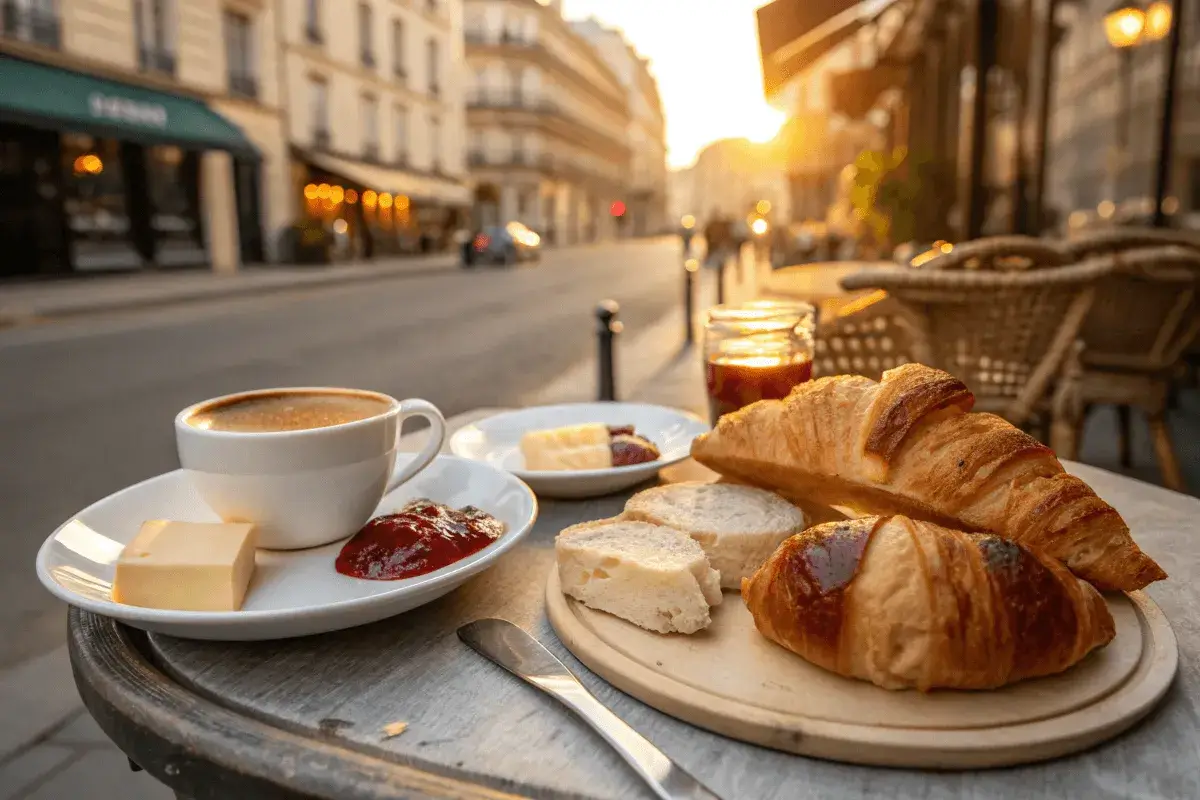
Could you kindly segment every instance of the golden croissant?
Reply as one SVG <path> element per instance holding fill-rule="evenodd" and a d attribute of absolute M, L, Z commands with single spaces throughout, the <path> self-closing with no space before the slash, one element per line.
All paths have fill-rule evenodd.
<path fill-rule="evenodd" d="M 753 577 L 742 580 L 742 595 L 760 633 L 811 662 L 840 675 L 867 680 L 887 689 L 918 688 L 990 689 L 1024 679 L 1062 672 L 1114 638 L 1114 622 L 1101 594 L 1055 561 L 993 534 L 969 534 L 898 516 L 863 518 L 819 525 L 785 540 Z"/>
<path fill-rule="evenodd" d="M 825 378 L 799 386 L 783 401 L 761 401 L 722 418 L 714 430 L 693 442 L 692 455 L 697 461 L 728 477 L 778 492 L 790 498 L 849 508 L 868 514 L 898 513 L 964 530 L 996 533 L 1063 561 L 1073 572 L 1103 590 L 1135 590 L 1166 577 L 1166 573 L 1134 543 L 1124 519 L 1083 481 L 1067 473 L 1049 448 L 994 414 L 969 413 L 975 398 L 963 383 L 948 374 L 916 363 L 885 372 L 881 383 L 857 375 Z"/>

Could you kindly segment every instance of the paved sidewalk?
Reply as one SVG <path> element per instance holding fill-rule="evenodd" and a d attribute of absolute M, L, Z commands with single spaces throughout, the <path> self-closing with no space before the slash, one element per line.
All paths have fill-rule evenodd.
<path fill-rule="evenodd" d="M 180 303 L 375 280 L 381 280 L 451 270 L 457 265 L 457 257 L 448 253 L 426 256 L 382 259 L 374 261 L 324 266 L 277 265 L 248 267 L 236 273 L 214 273 L 210 271 L 169 271 L 114 274 L 0 285 L 0 327 L 84 314 L 118 311 Z"/>

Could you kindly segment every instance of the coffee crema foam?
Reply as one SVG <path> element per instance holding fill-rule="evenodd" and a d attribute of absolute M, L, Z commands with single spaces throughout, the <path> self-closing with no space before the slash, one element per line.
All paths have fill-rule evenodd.
<path fill-rule="evenodd" d="M 377 396 L 350 392 L 281 392 L 235 397 L 205 406 L 192 413 L 186 421 L 189 426 L 205 430 L 246 433 L 295 431 L 329 427 L 363 420 L 383 414 L 391 408 L 391 403 Z"/>

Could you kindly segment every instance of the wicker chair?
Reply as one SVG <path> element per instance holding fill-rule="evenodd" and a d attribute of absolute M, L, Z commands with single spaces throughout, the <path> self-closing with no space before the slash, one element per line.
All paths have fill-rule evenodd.
<path fill-rule="evenodd" d="M 884 371 L 913 360 L 913 333 L 916 327 L 904 308 L 883 292 L 873 292 L 841 307 L 836 314 L 821 314 L 814 339 L 814 377 L 842 374 L 856 374 L 880 380 Z"/>
<path fill-rule="evenodd" d="M 1114 271 L 1097 285 L 1095 302 L 1080 333 L 1086 347 L 1082 355 L 1081 401 L 1084 405 L 1109 404 L 1117 406 L 1119 423 L 1119 454 L 1122 466 L 1130 466 L 1130 408 L 1137 407 L 1146 413 L 1164 485 L 1180 492 L 1185 488 L 1166 420 L 1172 382 L 1182 374 L 1185 354 L 1200 338 L 1200 247 L 1170 245 L 1136 246 L 1149 241 L 1186 240 L 1176 232 L 1140 231 L 1124 237 L 1109 235 L 1102 244 L 1098 237 L 1067 243 L 1068 249 L 1112 262 Z"/>
<path fill-rule="evenodd" d="M 1111 261 L 1075 263 L 1061 247 L 1045 240 L 1008 236 L 974 240 L 917 268 L 897 268 L 853 275 L 842 280 L 844 289 L 883 289 L 907 311 L 915 333 L 912 349 L 914 359 L 945 370 L 963 379 L 976 395 L 976 409 L 1000 414 L 1018 427 L 1037 428 L 1043 437 L 1070 445 L 1070 435 L 1077 430 L 1082 408 L 1078 400 L 1078 367 L 1066 370 L 1072 380 L 1057 380 L 1078 356 L 1077 335 L 1092 303 L 1095 283 L 1113 270 Z M 1045 428 L 1052 417 L 1055 422 L 1047 438 Z"/>

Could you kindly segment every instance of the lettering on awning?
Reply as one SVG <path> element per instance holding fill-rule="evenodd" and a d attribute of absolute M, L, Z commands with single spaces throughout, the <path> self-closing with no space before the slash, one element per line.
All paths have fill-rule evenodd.
<path fill-rule="evenodd" d="M 104 94 L 100 92 L 92 92 L 89 96 L 89 103 L 91 114 L 94 118 L 112 120 L 145 127 L 165 129 L 168 122 L 168 113 L 166 107 L 158 103 L 138 101 L 123 97 Z"/>

